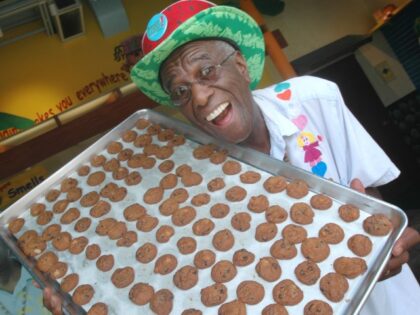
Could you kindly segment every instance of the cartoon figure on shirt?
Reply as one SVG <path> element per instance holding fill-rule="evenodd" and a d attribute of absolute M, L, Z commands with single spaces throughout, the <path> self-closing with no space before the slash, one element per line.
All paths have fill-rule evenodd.
<path fill-rule="evenodd" d="M 313 133 L 303 130 L 307 123 L 307 117 L 303 115 L 299 115 L 294 119 L 292 119 L 293 123 L 301 130 L 302 130 L 299 134 L 297 140 L 298 146 L 305 152 L 304 157 L 304 162 L 309 164 L 312 172 L 317 175 L 323 177 L 327 171 L 327 167 L 326 163 L 322 161 L 322 152 L 317 148 L 322 140 L 322 137 L 319 135 L 316 137 Z"/>

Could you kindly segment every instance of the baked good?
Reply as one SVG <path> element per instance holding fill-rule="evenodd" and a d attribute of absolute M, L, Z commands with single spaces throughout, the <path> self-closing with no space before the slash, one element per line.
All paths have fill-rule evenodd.
<path fill-rule="evenodd" d="M 61 224 L 69 224 L 73 222 L 79 218 L 80 216 L 80 211 L 76 208 L 70 208 L 61 216 L 60 221 Z"/>
<path fill-rule="evenodd" d="M 231 160 L 227 161 L 223 164 L 222 169 L 225 175 L 235 175 L 241 172 L 241 165 L 239 162 Z"/>
<path fill-rule="evenodd" d="M 172 219 L 172 223 L 177 226 L 184 226 L 188 224 L 193 221 L 196 216 L 196 211 L 193 207 L 187 206 L 185 206 L 174 211 L 171 218 Z"/>
<path fill-rule="evenodd" d="M 123 141 L 128 143 L 132 142 L 136 139 L 137 135 L 137 133 L 133 130 L 125 130 L 122 135 L 121 137 Z"/>
<path fill-rule="evenodd" d="M 232 260 L 235 266 L 246 266 L 254 262 L 255 258 L 255 255 L 252 253 L 243 248 L 244 249 L 237 250 L 233 255 L 233 256 Z"/>
<path fill-rule="evenodd" d="M 84 284 L 77 287 L 73 293 L 72 297 L 74 302 L 77 304 L 82 305 L 88 304 L 94 295 L 95 291 L 92 286 L 88 284 Z"/>
<path fill-rule="evenodd" d="M 155 245 L 151 243 L 147 242 L 142 245 L 136 252 L 136 260 L 140 262 L 141 263 L 146 264 L 152 261 L 157 255 L 157 249 Z"/>
<path fill-rule="evenodd" d="M 175 273 L 173 277 L 173 282 L 175 286 L 182 290 L 187 290 L 193 287 L 197 284 L 198 280 L 198 271 L 196 267 L 190 266 L 188 265 L 181 268 L 177 271 Z"/>
<path fill-rule="evenodd" d="M 246 171 L 240 175 L 240 181 L 245 184 L 253 184 L 258 182 L 261 178 L 261 177 L 260 173 L 253 171 Z"/>
<path fill-rule="evenodd" d="M 59 214 L 60 213 L 64 212 L 67 207 L 69 203 L 70 202 L 66 199 L 62 200 L 60 200 L 56 202 L 53 206 L 53 213 Z"/>
<path fill-rule="evenodd" d="M 53 216 L 54 215 L 52 211 L 45 211 L 41 213 L 40 213 L 36 221 L 38 225 L 45 225 L 49 223 L 52 220 Z"/>
<path fill-rule="evenodd" d="M 255 235 L 255 239 L 260 242 L 266 242 L 272 240 L 277 234 L 278 230 L 276 224 L 268 222 L 264 222 L 264 223 L 259 224 L 256 229 Z"/>
<path fill-rule="evenodd" d="M 35 217 L 46 210 L 46 205 L 42 203 L 34 203 L 30 208 L 30 214 Z"/>
<path fill-rule="evenodd" d="M 72 188 L 76 187 L 78 184 L 78 180 L 70 177 L 66 178 L 61 182 L 60 188 L 61 192 L 67 192 Z"/>
<path fill-rule="evenodd" d="M 214 225 L 213 221 L 207 218 L 204 218 L 197 221 L 193 224 L 192 229 L 193 233 L 198 236 L 204 236 L 210 234 L 210 233 L 214 228 L 215 225 Z"/>
<path fill-rule="evenodd" d="M 215 203 L 210 209 L 210 213 L 212 217 L 217 218 L 223 218 L 227 216 L 230 210 L 230 208 L 227 204 L 221 203 Z"/>
<path fill-rule="evenodd" d="M 72 236 L 67 232 L 61 232 L 52 240 L 52 244 L 56 250 L 61 251 L 67 250 L 69 248 L 72 238 Z"/>
<path fill-rule="evenodd" d="M 110 211 L 111 207 L 110 203 L 106 201 L 102 200 L 99 200 L 91 209 L 89 213 L 91 217 L 98 218 L 106 214 Z"/>
<path fill-rule="evenodd" d="M 143 196 L 143 201 L 148 204 L 155 204 L 161 201 L 162 200 L 164 191 L 162 187 L 155 187 L 148 189 Z"/>
<path fill-rule="evenodd" d="M 71 291 L 78 285 L 79 281 L 79 276 L 77 273 L 73 273 L 64 277 L 61 281 L 60 286 L 63 291 L 68 293 L 69 292 Z"/>
<path fill-rule="evenodd" d="M 364 259 L 356 257 L 340 257 L 335 260 L 333 265 L 336 272 L 350 279 L 356 278 L 358 276 L 364 273 L 367 269 L 367 265 Z"/>
<path fill-rule="evenodd" d="M 88 310 L 87 315 L 107 315 L 108 313 L 108 307 L 105 303 L 99 302 L 97 303 L 96 303 Z"/>
<path fill-rule="evenodd" d="M 241 201 L 246 197 L 247 193 L 245 189 L 239 186 L 233 186 L 226 191 L 225 196 L 226 199 L 232 202 L 237 202 Z"/>
<path fill-rule="evenodd" d="M 154 272 L 159 274 L 164 275 L 171 273 L 177 266 L 178 262 L 175 256 L 171 254 L 164 254 L 157 259 L 155 263 Z"/>
<path fill-rule="evenodd" d="M 293 198 L 298 199 L 302 198 L 308 194 L 309 190 L 308 186 L 306 182 L 302 180 L 296 179 L 287 184 L 286 191 L 286 192 L 288 196 Z"/>
<path fill-rule="evenodd" d="M 332 207 L 332 200 L 329 196 L 322 194 L 318 194 L 313 196 L 312 196 L 310 200 L 310 203 L 313 208 L 319 210 L 326 210 Z"/>
<path fill-rule="evenodd" d="M 164 189 L 169 189 L 173 188 L 177 185 L 178 179 L 178 177 L 174 174 L 171 173 L 166 175 L 160 180 L 159 186 L 163 188 Z"/>
<path fill-rule="evenodd" d="M 169 197 L 169 198 L 163 201 L 159 206 L 159 210 L 161 214 L 167 216 L 172 215 L 175 211 L 175 210 L 179 209 L 179 204 L 175 198 L 171 197 Z"/>
<path fill-rule="evenodd" d="M 201 301 L 205 306 L 209 307 L 217 305 L 224 303 L 227 298 L 227 289 L 225 285 L 221 283 L 216 283 L 214 284 L 209 286 L 202 289 L 200 293 L 201 293 Z"/>
<path fill-rule="evenodd" d="M 345 204 L 341 206 L 338 208 L 340 218 L 344 220 L 346 222 L 352 222 L 358 219 L 360 215 L 360 211 L 359 208 L 352 204 Z"/>
<path fill-rule="evenodd" d="M 287 187 L 287 183 L 285 178 L 281 176 L 272 176 L 265 180 L 263 186 L 267 192 L 272 193 L 278 193 L 283 191 Z"/>
<path fill-rule="evenodd" d="M 194 238 L 190 237 L 181 237 L 177 242 L 177 247 L 181 254 L 185 255 L 193 253 L 196 250 L 197 244 Z"/>
<path fill-rule="evenodd" d="M 332 272 L 323 276 L 320 281 L 320 289 L 321 291 L 327 299 L 333 302 L 338 302 L 342 300 L 349 287 L 348 282 L 345 277 L 337 273 Z"/>
<path fill-rule="evenodd" d="M 127 221 L 135 221 L 142 217 L 142 216 L 146 214 L 146 209 L 141 205 L 137 203 L 135 203 L 130 205 L 125 208 L 123 213 L 124 217 Z"/>
<path fill-rule="evenodd" d="M 23 226 L 25 222 L 25 219 L 21 218 L 13 218 L 8 224 L 8 230 L 13 234 L 15 234 L 19 232 Z"/>
<path fill-rule="evenodd" d="M 99 245 L 97 244 L 92 244 L 87 246 L 85 252 L 87 259 L 91 260 L 95 260 L 97 258 L 101 255 L 101 249 Z"/>
<path fill-rule="evenodd" d="M 122 237 L 123 234 L 127 232 L 127 226 L 125 222 L 121 221 L 117 221 L 108 229 L 107 234 L 108 237 L 113 240 L 116 240 Z"/>
<path fill-rule="evenodd" d="M 106 160 L 105 156 L 101 155 L 94 155 L 90 158 L 90 162 L 93 167 L 98 167 L 102 166 L 105 162 Z"/>
<path fill-rule="evenodd" d="M 276 224 L 284 222 L 287 219 L 288 215 L 288 214 L 285 209 L 281 207 L 278 205 L 274 205 L 269 207 L 268 207 L 265 213 L 265 217 L 267 221 L 272 223 L 276 223 Z"/>
<path fill-rule="evenodd" d="M 111 277 L 111 280 L 115 287 L 120 288 L 124 288 L 128 286 L 133 282 L 135 274 L 134 269 L 131 267 L 124 267 L 122 268 L 117 268 L 113 273 Z"/>
<path fill-rule="evenodd" d="M 180 177 L 183 177 L 192 172 L 192 170 L 191 166 L 186 164 L 181 164 L 183 165 L 178 166 L 175 171 L 175 174 Z"/>
<path fill-rule="evenodd" d="M 135 243 L 136 243 L 138 239 L 137 234 L 135 231 L 126 231 L 117 242 L 116 245 L 120 247 L 129 247 Z"/>
<path fill-rule="evenodd" d="M 120 161 L 127 161 L 131 158 L 134 153 L 132 149 L 127 148 L 125 149 L 124 149 L 118 153 L 117 158 Z"/>
<path fill-rule="evenodd" d="M 151 125 L 150 121 L 144 118 L 140 118 L 140 120 L 139 118 L 135 124 L 135 127 L 140 130 L 142 130 L 146 128 Z"/>
<path fill-rule="evenodd" d="M 218 311 L 218 315 L 246 315 L 247 313 L 245 304 L 240 301 L 236 300 L 227 303 L 225 303 L 219 307 Z"/>
<path fill-rule="evenodd" d="M 312 300 L 305 305 L 304 311 L 304 315 L 321 315 L 319 314 L 326 315 L 332 315 L 333 311 L 330 305 L 327 303 L 323 301 L 319 300 Z"/>
<path fill-rule="evenodd" d="M 221 260 L 215 264 L 212 268 L 211 273 L 211 277 L 215 282 L 220 283 L 228 282 L 234 278 L 236 276 L 237 272 L 236 267 L 229 261 L 225 260 Z"/>
<path fill-rule="evenodd" d="M 146 283 L 136 283 L 136 284 L 132 286 L 129 292 L 129 298 L 134 304 L 139 305 L 144 305 L 150 302 L 154 294 L 154 288 L 150 285 Z"/>
<path fill-rule="evenodd" d="M 264 195 L 260 195 L 256 196 L 253 196 L 250 198 L 247 206 L 249 210 L 256 213 L 260 213 L 265 211 L 269 206 L 269 202 L 266 196 Z"/>
<path fill-rule="evenodd" d="M 145 232 L 149 232 L 153 230 L 157 225 L 159 222 L 158 218 L 145 214 L 139 218 L 136 224 L 136 228 L 140 231 Z"/>
<path fill-rule="evenodd" d="M 304 225 L 309 224 L 313 222 L 314 213 L 312 209 L 307 203 L 302 202 L 298 202 L 293 204 L 290 210 L 290 216 L 292 220 L 296 223 Z"/>
<path fill-rule="evenodd" d="M 316 262 L 320 262 L 324 260 L 329 256 L 330 252 L 329 245 L 324 241 L 320 238 L 315 237 L 311 237 L 304 240 L 301 245 L 301 251 L 304 257 L 312 261 Z"/>
<path fill-rule="evenodd" d="M 282 271 L 280 266 L 278 262 L 275 258 L 271 257 L 262 257 L 257 264 L 255 268 L 256 271 L 259 276 L 263 279 L 267 281 L 272 282 L 277 280 L 280 278 Z"/>
<path fill-rule="evenodd" d="M 45 197 L 48 202 L 52 202 L 56 201 L 56 200 L 59 196 L 62 193 L 59 190 L 55 189 L 51 189 L 46 195 Z M 79 175 L 82 176 L 84 175 Z"/>
<path fill-rule="evenodd" d="M 299 281 L 307 285 L 312 285 L 316 283 L 320 277 L 321 271 L 317 264 L 313 261 L 307 260 L 308 261 L 304 261 L 297 265 L 294 271 L 296 276 Z"/>
<path fill-rule="evenodd" d="M 51 278 L 55 280 L 61 278 L 67 273 L 68 267 L 67 263 L 61 262 L 62 261 L 58 261 L 48 269 L 48 272 Z"/>
<path fill-rule="evenodd" d="M 193 150 L 193 154 L 194 158 L 201 160 L 201 159 L 205 159 L 209 158 L 215 149 L 215 148 L 214 144 L 204 144 L 206 145 L 201 145 L 197 147 Z"/>
<path fill-rule="evenodd" d="M 261 315 L 288 315 L 287 309 L 282 305 L 275 303 L 273 304 L 267 305 L 262 311 Z M 319 315 L 321 315 L 320 313 Z"/>
<path fill-rule="evenodd" d="M 78 200 L 82 195 L 82 189 L 78 187 L 72 187 L 67 191 L 66 198 L 71 202 Z"/>
<path fill-rule="evenodd" d="M 205 205 L 209 203 L 210 201 L 210 195 L 206 193 L 202 193 L 195 195 L 191 200 L 191 204 L 197 207 Z"/>
<path fill-rule="evenodd" d="M 190 187 L 198 185 L 200 185 L 203 179 L 201 175 L 197 172 L 192 171 L 192 172 L 189 173 L 181 177 L 181 181 L 185 187 Z"/>
<path fill-rule="evenodd" d="M 318 234 L 320 238 L 329 244 L 337 244 L 341 242 L 344 238 L 344 232 L 342 228 L 338 225 L 334 223 L 328 223 L 325 225 L 320 229 Z"/>
<path fill-rule="evenodd" d="M 231 218 L 231 224 L 233 228 L 239 231 L 243 231 L 241 232 L 248 230 L 250 227 L 251 217 L 248 213 L 244 212 L 240 212 L 236 214 Z"/>
<path fill-rule="evenodd" d="M 61 225 L 57 224 L 51 224 L 43 231 L 42 235 L 42 239 L 45 241 L 50 241 L 54 239 L 61 231 Z"/>
<path fill-rule="evenodd" d="M 347 244 L 349 249 L 355 254 L 361 257 L 364 257 L 368 255 L 372 251 L 372 247 L 373 245 L 371 241 L 367 236 L 360 234 L 356 234 L 349 238 Z"/>
<path fill-rule="evenodd" d="M 97 186 L 101 184 L 105 179 L 105 173 L 102 171 L 97 171 L 93 173 L 92 173 L 88 176 L 87 183 L 90 186 Z"/>
<path fill-rule="evenodd" d="M 87 238 L 83 236 L 75 238 L 73 238 L 70 244 L 69 248 L 69 252 L 75 255 L 79 254 L 83 251 L 84 251 L 89 242 Z"/>
<path fill-rule="evenodd" d="M 94 205 L 99 201 L 100 195 L 95 191 L 91 191 L 83 196 L 80 201 L 81 206 L 86 207 L 90 207 Z"/>
<path fill-rule="evenodd" d="M 168 225 L 161 225 L 156 232 L 156 240 L 160 243 L 167 243 L 173 235 L 174 235 L 175 231 L 173 227 Z"/>
<path fill-rule="evenodd" d="M 166 160 L 162 162 L 161 162 L 158 167 L 159 169 L 162 173 L 168 173 L 173 170 L 175 164 L 174 163 L 172 160 Z"/>
<path fill-rule="evenodd" d="M 197 268 L 201 269 L 205 269 L 212 266 L 215 262 L 216 255 L 215 255 L 213 251 L 209 250 L 199 250 L 194 257 L 194 264 Z"/>
<path fill-rule="evenodd" d="M 264 297 L 265 293 L 264 287 L 262 285 L 255 281 L 242 281 L 238 286 L 236 291 L 238 299 L 244 303 L 247 304 L 251 305 L 255 305 L 261 302 Z"/>
<path fill-rule="evenodd" d="M 186 189 L 182 188 L 178 188 L 174 190 L 173 191 L 170 196 L 170 197 L 175 199 L 178 203 L 182 203 L 186 201 L 189 197 L 188 191 Z"/>
<path fill-rule="evenodd" d="M 108 255 L 103 255 L 98 258 L 96 262 L 96 265 L 98 269 L 104 272 L 106 272 L 112 269 L 114 265 L 114 258 L 112 254 Z"/>
<path fill-rule="evenodd" d="M 218 151 L 214 150 L 210 156 L 210 162 L 214 164 L 220 164 L 224 162 L 227 158 L 227 152 L 226 150 L 222 150 Z"/>
<path fill-rule="evenodd" d="M 213 246 L 218 250 L 221 251 L 227 251 L 233 247 L 235 240 L 235 239 L 233 235 L 229 229 L 223 229 L 214 234 L 212 241 Z"/>
<path fill-rule="evenodd" d="M 383 214 L 375 214 L 370 216 L 363 221 L 363 227 L 366 232 L 371 235 L 376 236 L 384 236 L 388 234 L 392 229 L 392 222 Z"/>
<path fill-rule="evenodd" d="M 173 301 L 174 297 L 171 291 L 170 291 L 166 289 L 162 289 L 156 292 L 155 292 L 150 301 L 149 306 L 150 304 L 150 309 L 157 314 L 162 315 L 169 315 L 173 307 Z"/>
<path fill-rule="evenodd" d="M 297 244 L 302 242 L 306 239 L 307 235 L 307 231 L 302 227 L 294 224 L 290 224 L 283 228 L 282 233 L 283 238 L 289 242 L 293 244 Z"/>
<path fill-rule="evenodd" d="M 48 251 L 43 253 L 42 253 L 38 259 L 37 260 L 36 264 L 36 268 L 43 272 L 47 272 L 52 266 L 58 262 L 58 258 L 56 254 L 54 252 Z"/>
<path fill-rule="evenodd" d="M 296 305 L 302 301 L 303 297 L 303 292 L 291 279 L 286 279 L 281 281 L 275 285 L 272 292 L 274 300 L 278 303 L 282 305 Z"/>

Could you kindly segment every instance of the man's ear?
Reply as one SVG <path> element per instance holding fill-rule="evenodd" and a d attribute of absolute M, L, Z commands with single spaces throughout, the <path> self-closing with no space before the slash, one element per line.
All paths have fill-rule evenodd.
<path fill-rule="evenodd" d="M 235 55 L 235 64 L 239 72 L 245 79 L 249 84 L 251 81 L 248 70 L 246 61 L 242 54 L 238 51 Z"/>

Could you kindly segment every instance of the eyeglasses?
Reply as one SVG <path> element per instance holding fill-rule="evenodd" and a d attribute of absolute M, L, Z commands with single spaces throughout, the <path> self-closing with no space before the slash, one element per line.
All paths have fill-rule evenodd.
<path fill-rule="evenodd" d="M 192 84 L 196 83 L 208 86 L 212 85 L 217 82 L 220 78 L 221 70 L 224 63 L 237 52 L 235 50 L 232 52 L 217 65 L 212 65 L 201 68 L 198 74 L 199 78 L 193 81 L 186 83 L 181 84 L 176 86 L 169 91 L 167 91 L 174 106 L 179 106 L 184 105 L 190 101 L 191 97 L 191 88 Z"/>

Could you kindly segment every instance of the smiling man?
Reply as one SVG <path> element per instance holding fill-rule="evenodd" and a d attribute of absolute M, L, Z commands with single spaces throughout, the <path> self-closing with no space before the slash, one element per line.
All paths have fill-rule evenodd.
<path fill-rule="evenodd" d="M 364 192 L 392 181 L 400 174 L 397 168 L 346 107 L 338 88 L 334 83 L 314 77 L 299 77 L 259 90 L 253 91 L 261 77 L 264 63 L 264 39 L 258 26 L 252 18 L 242 11 L 232 7 L 218 6 L 204 0 L 186 0 L 176 2 L 151 18 L 144 35 L 142 44 L 144 56 L 133 68 L 131 73 L 133 81 L 146 95 L 160 104 L 177 107 L 189 121 L 212 136 L 263 152 L 320 176 Z M 388 279 L 377 284 L 363 309 L 361 314 L 413 314 L 417 312 L 420 289 L 408 265 L 408 249 L 420 242 L 418 231 L 408 228 L 394 246 L 387 269 L 382 279 Z M 45 304 L 59 314 L 60 302 L 56 297 L 51 298 L 51 289 L 46 289 Z"/>

